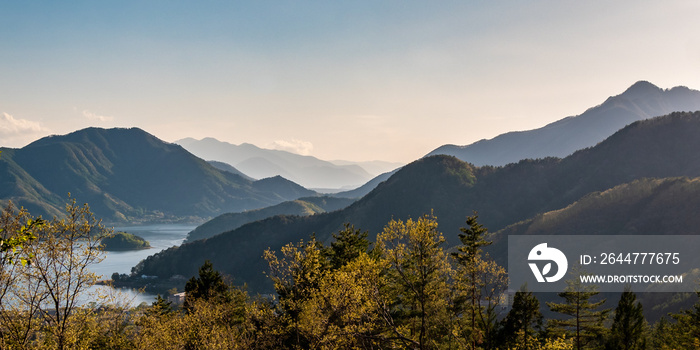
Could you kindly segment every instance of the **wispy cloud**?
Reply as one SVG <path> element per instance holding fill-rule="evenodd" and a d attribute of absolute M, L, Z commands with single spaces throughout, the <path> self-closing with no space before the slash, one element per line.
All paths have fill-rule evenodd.
<path fill-rule="evenodd" d="M 111 116 L 109 116 L 99 115 L 94 113 L 87 110 L 82 110 L 82 115 L 89 120 L 95 121 L 106 122 L 112 121 L 115 119 Z"/>
<path fill-rule="evenodd" d="M 273 149 L 286 151 L 302 155 L 310 155 L 313 149 L 313 145 L 311 142 L 294 139 L 290 140 L 277 140 L 273 142 L 272 147 Z"/>
<path fill-rule="evenodd" d="M 7 137 L 17 137 L 27 135 L 31 135 L 49 131 L 38 122 L 36 122 L 24 119 L 18 119 L 7 113 L 3 112 L 0 118 L 0 136 Z"/>

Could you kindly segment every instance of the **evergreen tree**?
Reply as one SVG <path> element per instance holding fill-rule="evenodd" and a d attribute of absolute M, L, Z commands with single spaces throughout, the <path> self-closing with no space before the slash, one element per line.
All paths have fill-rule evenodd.
<path fill-rule="evenodd" d="M 628 287 L 622 294 L 619 303 L 615 310 L 610 336 L 607 346 L 608 349 L 623 349 L 621 350 L 646 349 L 645 326 L 646 322 L 644 318 L 642 305 L 636 299 L 636 295 Z"/>
<path fill-rule="evenodd" d="M 674 323 L 668 322 L 664 319 L 660 320 L 656 325 L 654 331 L 654 345 L 658 348 L 700 348 L 700 300 L 690 309 L 681 311 L 680 313 L 670 315 L 676 322 Z M 697 292 L 697 293 L 700 298 L 700 292 Z"/>
<path fill-rule="evenodd" d="M 452 255 L 460 264 L 464 265 L 469 263 L 476 257 L 481 255 L 482 251 L 481 247 L 491 245 L 493 241 L 489 241 L 485 238 L 489 230 L 477 222 L 478 216 L 476 213 L 472 216 L 468 216 L 466 222 L 468 226 L 460 228 L 461 234 L 459 234 L 459 238 L 462 244 L 462 245 L 458 247 L 458 253 L 453 253 Z"/>
<path fill-rule="evenodd" d="M 519 349 L 529 349 L 535 347 L 531 342 L 535 337 L 536 333 L 540 331 L 543 325 L 543 316 L 540 311 L 540 301 L 528 290 L 525 284 L 514 296 L 513 305 L 506 317 L 502 322 L 501 335 L 500 339 L 508 348 Z"/>
<path fill-rule="evenodd" d="M 231 300 L 231 295 L 229 291 L 229 287 L 225 282 L 219 271 L 213 269 L 213 264 L 207 259 L 204 264 L 199 269 L 199 277 L 193 277 L 185 284 L 185 298 L 184 305 L 185 309 L 190 310 L 195 300 L 199 299 L 223 302 L 227 302 Z"/>
<path fill-rule="evenodd" d="M 155 301 L 152 304 L 152 308 L 148 312 L 157 316 L 162 316 L 170 314 L 175 311 L 172 308 L 172 302 L 165 299 L 158 294 Z"/>
<path fill-rule="evenodd" d="M 337 269 L 345 265 L 360 256 L 361 253 L 367 252 L 370 244 L 367 231 L 363 232 L 348 223 L 346 223 L 343 230 L 333 234 L 335 241 L 331 243 L 330 247 L 324 249 L 324 253 L 329 261 L 332 268 Z"/>
<path fill-rule="evenodd" d="M 467 218 L 468 227 L 459 229 L 463 232 L 459 236 L 462 245 L 457 248 L 458 252 L 451 254 L 458 262 L 454 287 L 455 291 L 454 311 L 459 318 L 455 325 L 454 332 L 464 339 L 464 346 L 474 349 L 480 346 L 488 349 L 494 347 L 498 323 L 495 317 L 495 309 L 505 288 L 506 282 L 506 274 L 504 269 L 483 253 L 482 247 L 489 245 L 493 243 L 485 238 L 489 231 L 477 222 L 478 216 L 476 214 Z"/>
<path fill-rule="evenodd" d="M 584 286 L 577 277 L 568 281 L 564 292 L 557 294 L 564 299 L 564 303 L 559 303 L 547 302 L 551 310 L 569 316 L 567 319 L 554 319 L 550 320 L 550 324 L 555 332 L 571 333 L 574 343 L 575 349 L 580 350 L 592 345 L 603 337 L 606 330 L 603 324 L 611 309 L 597 310 L 605 303 L 605 299 L 595 302 L 591 302 L 591 298 L 599 294 L 596 286 Z"/>

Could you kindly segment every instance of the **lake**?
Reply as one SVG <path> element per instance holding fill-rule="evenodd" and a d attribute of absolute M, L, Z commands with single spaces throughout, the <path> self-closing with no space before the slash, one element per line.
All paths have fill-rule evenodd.
<path fill-rule="evenodd" d="M 148 249 L 131 251 L 111 252 L 106 252 L 104 261 L 91 267 L 91 271 L 101 276 L 100 279 L 110 279 L 112 274 L 115 272 L 122 274 L 130 274 L 132 267 L 145 258 L 170 247 L 180 245 L 184 240 L 189 232 L 196 228 L 196 225 L 172 224 L 157 224 L 153 225 L 115 227 L 113 230 L 127 232 L 142 237 L 149 242 L 152 248 Z M 135 306 L 143 302 L 150 303 L 155 299 L 156 295 L 127 290 L 120 289 L 129 299 L 133 299 L 132 304 Z"/>

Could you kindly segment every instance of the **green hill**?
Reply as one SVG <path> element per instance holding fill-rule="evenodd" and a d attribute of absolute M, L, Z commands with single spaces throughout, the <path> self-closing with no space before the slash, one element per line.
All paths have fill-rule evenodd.
<path fill-rule="evenodd" d="M 301 216 L 312 215 L 342 209 L 354 202 L 354 199 L 327 197 L 305 197 L 297 200 L 285 202 L 269 207 L 237 213 L 229 213 L 223 214 L 199 226 L 194 230 L 189 233 L 185 241 L 187 243 L 197 240 L 208 238 L 224 232 L 236 229 L 245 224 L 278 215 L 296 215 Z"/>
<path fill-rule="evenodd" d="M 700 215 L 692 215 L 700 206 L 700 178 L 682 178 L 657 179 L 647 178 L 616 186 L 606 191 L 594 192 L 563 208 L 539 214 L 532 218 L 507 227 L 497 232 L 497 236 L 518 235 L 643 235 L 647 234 L 664 235 L 700 234 Z"/>
<path fill-rule="evenodd" d="M 249 210 L 268 206 L 316 193 L 281 178 L 256 182 L 226 171 L 221 171 L 177 145 L 164 142 L 140 129 L 109 129 L 89 128 L 66 135 L 46 137 L 19 149 L 5 150 L 0 158 L 0 199 L 13 201 L 30 209 L 34 215 L 52 215 L 60 211 L 69 193 L 80 202 L 88 202 L 96 215 L 110 222 L 165 221 L 180 220 L 197 221 L 227 212 Z"/>
<path fill-rule="evenodd" d="M 150 243 L 141 237 L 129 233 L 123 232 L 116 232 L 109 236 L 102 239 L 101 242 L 105 251 L 124 251 L 144 249 L 151 248 Z"/>

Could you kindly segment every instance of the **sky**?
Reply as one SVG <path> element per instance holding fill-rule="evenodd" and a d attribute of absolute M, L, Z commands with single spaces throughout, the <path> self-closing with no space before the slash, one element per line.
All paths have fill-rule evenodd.
<path fill-rule="evenodd" d="M 87 127 L 139 127 L 169 143 L 187 137 L 211 137 L 234 144 L 247 143 L 333 160 L 411 162 L 443 144 L 465 145 L 510 131 L 534 129 L 602 103 L 609 96 L 620 94 L 636 81 L 647 80 L 664 89 L 681 85 L 700 90 L 700 2 L 693 0 L 571 1 L 567 0 L 373 1 L 48 1 L 0 1 L 0 146 L 21 147 L 45 135 L 64 134 Z"/>

